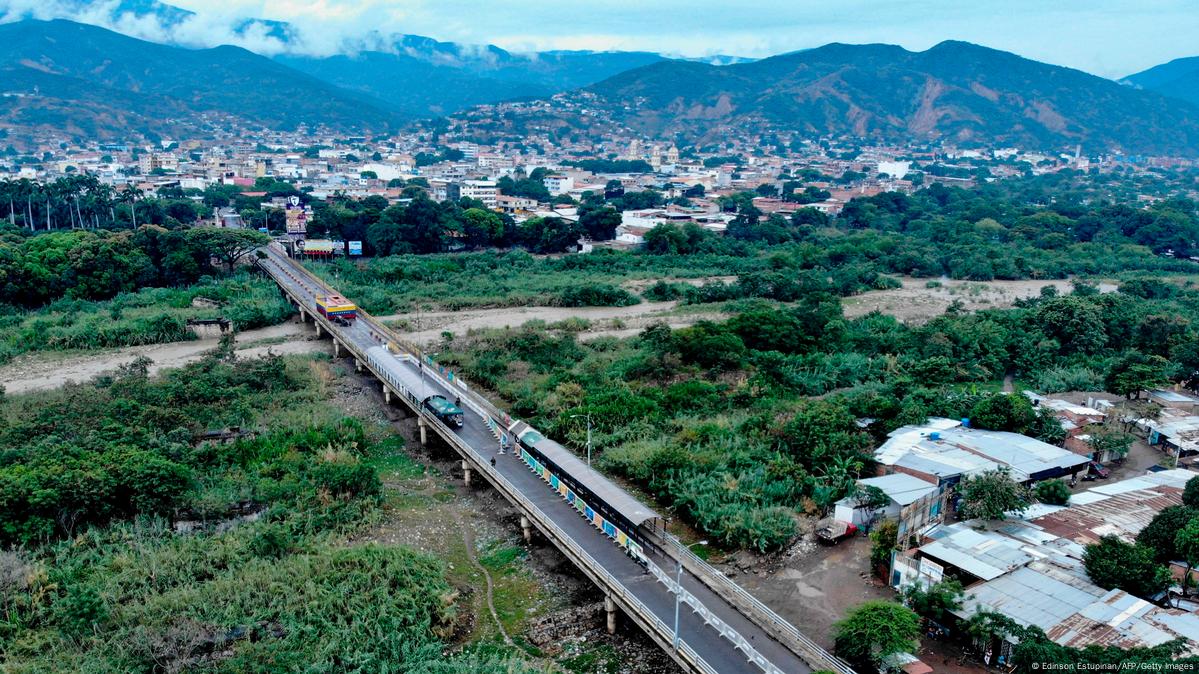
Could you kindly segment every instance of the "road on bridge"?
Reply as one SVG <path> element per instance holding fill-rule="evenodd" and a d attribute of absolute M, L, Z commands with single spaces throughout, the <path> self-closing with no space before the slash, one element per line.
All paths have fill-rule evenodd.
<path fill-rule="evenodd" d="M 674 625 L 675 594 L 592 525 L 510 451 L 499 456 L 499 442 L 481 415 L 470 413 L 468 403 L 463 427 L 452 431 L 475 453 L 477 465 L 496 460 L 495 470 L 547 516 L 639 602 L 662 621 L 670 632 Z M 259 265 L 294 297 L 304 301 L 304 310 L 343 343 L 354 347 L 363 354 L 391 339 L 388 329 L 368 316 L 361 316 L 347 327 L 335 325 L 315 315 L 314 297 L 334 291 L 321 285 L 297 263 L 268 246 L 267 257 L 259 260 Z M 684 571 L 682 585 L 709 610 L 740 635 L 777 670 L 789 674 L 804 674 L 820 668 L 849 671 L 842 662 L 823 658 L 814 667 L 744 615 L 734 604 L 712 590 L 689 571 Z M 680 639 L 714 671 L 722 673 L 760 672 L 762 668 L 748 661 L 744 653 L 684 604 L 680 624 Z M 420 399 L 439 393 L 453 401 L 461 392 L 435 369 L 423 366 L 409 354 L 395 354 L 386 364 L 388 371 Z M 650 554 L 651 561 L 674 577 L 677 561 L 657 551 Z M 669 645 L 671 634 L 658 635 L 657 643 Z"/>

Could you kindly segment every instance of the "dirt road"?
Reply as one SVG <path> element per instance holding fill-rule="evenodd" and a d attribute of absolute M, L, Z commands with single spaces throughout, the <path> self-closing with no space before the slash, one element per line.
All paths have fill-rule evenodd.
<path fill-rule="evenodd" d="M 601 336 L 632 336 L 653 322 L 664 322 L 675 328 L 688 326 L 703 318 L 720 320 L 721 314 L 703 312 L 702 307 L 697 307 L 695 312 L 677 313 L 678 302 L 665 302 L 647 302 L 625 307 L 526 307 L 399 314 L 378 317 L 410 341 L 426 346 L 441 340 L 443 331 L 465 336 L 472 330 L 491 328 L 517 327 L 531 321 L 543 321 L 550 324 L 571 319 L 584 319 L 590 326 L 578 334 L 581 340 L 593 339 Z"/>
<path fill-rule="evenodd" d="M 151 373 L 164 368 L 176 368 L 195 361 L 218 344 L 218 340 L 198 340 L 145 346 L 66 353 L 58 352 L 37 352 L 20 357 L 0 368 L 0 379 L 7 393 L 13 394 L 58 388 L 71 381 L 82 382 L 131 362 L 141 355 L 152 359 Z M 252 357 L 265 354 L 269 351 L 282 355 L 314 352 L 329 349 L 328 342 L 310 341 L 306 338 L 312 335 L 311 327 L 290 322 L 285 324 L 239 333 L 237 340 L 239 356 Z"/>

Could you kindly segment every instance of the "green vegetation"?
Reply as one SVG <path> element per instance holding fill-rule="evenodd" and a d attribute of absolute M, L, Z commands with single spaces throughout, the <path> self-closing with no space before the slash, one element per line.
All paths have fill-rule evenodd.
<path fill-rule="evenodd" d="M 578 306 L 578 299 L 564 305 L 563 298 L 591 292 L 592 287 L 606 290 L 593 301 L 629 303 L 634 298 L 620 287 L 625 281 L 663 278 L 703 278 L 713 274 L 735 274 L 767 269 L 771 263 L 764 256 L 742 257 L 721 255 L 701 256 L 651 256 L 603 251 L 592 254 L 557 258 L 536 258 L 520 250 L 502 253 L 472 253 L 449 255 L 400 255 L 359 262 L 340 261 L 329 264 L 312 264 L 310 268 L 370 312 L 381 314 L 410 311 L 423 304 L 448 309 L 523 306 Z"/>
<path fill-rule="evenodd" d="M 1069 488 L 1064 480 L 1055 478 L 1037 483 L 1034 488 L 1034 495 L 1039 502 L 1051 505 L 1065 505 L 1069 502 L 1070 494 Z"/>
<path fill-rule="evenodd" d="M 920 631 L 919 616 L 912 610 L 898 603 L 878 600 L 865 602 L 851 610 L 845 618 L 834 626 L 834 649 L 837 654 L 855 665 L 877 668 L 887 656 L 903 652 L 913 652 L 918 648 Z"/>
<path fill-rule="evenodd" d="M 950 613 L 961 608 L 965 593 L 962 585 L 958 580 L 948 579 L 926 586 L 916 583 L 906 586 L 901 592 L 904 603 L 922 617 L 944 624 L 955 619 Z"/>
<path fill-rule="evenodd" d="M 1155 551 L 1141 545 L 1125 543 L 1115 536 L 1103 536 L 1099 543 L 1086 546 L 1084 564 L 1088 575 L 1094 583 L 1106 589 L 1118 588 L 1141 598 L 1150 598 L 1166 589 L 1170 581 L 1170 571 L 1154 559 Z M 1176 535 L 1174 548 L 1184 555 L 1190 550 L 1178 548 L 1178 543 L 1184 541 Z M 1191 544 L 1188 538 L 1185 544 Z"/>
<path fill-rule="evenodd" d="M 401 547 L 344 541 L 374 517 L 382 489 L 376 469 L 411 475 L 410 462 L 395 459 L 398 443 L 385 426 L 366 426 L 322 402 L 323 365 L 316 361 L 269 358 L 235 361 L 225 347 L 197 364 L 150 379 L 141 362 L 110 378 L 49 393 L 8 398 L 0 402 L 0 522 L 0 540 L 22 546 L 0 554 L 4 585 L 0 642 L 8 671 L 157 671 L 260 672 L 301 669 L 322 671 L 523 672 L 525 665 L 477 650 L 446 656 L 445 646 L 457 623 L 456 594 L 439 559 Z M 206 431 L 235 427 L 230 441 L 205 440 Z"/>
<path fill-rule="evenodd" d="M 1000 469 L 969 477 L 961 484 L 961 502 L 958 508 L 959 514 L 965 518 L 977 518 L 987 520 L 1003 520 L 1010 514 L 1018 514 L 1027 509 L 1031 502 L 1030 494 L 1027 488 L 1011 478 L 1009 468 L 1004 467 Z"/>
<path fill-rule="evenodd" d="M 218 278 L 205 277 L 193 284 L 179 288 L 147 288 L 119 295 L 107 301 L 60 299 L 42 308 L 29 311 L 16 311 L 0 329 L 0 363 L 26 352 L 133 346 L 194 339 L 195 335 L 187 326 L 187 320 L 228 318 L 237 330 L 252 329 L 280 323 L 292 314 L 292 309 L 282 297 L 273 282 L 263 277 L 241 273 Z"/>
<path fill-rule="evenodd" d="M 732 319 L 673 330 L 657 324 L 630 340 L 602 339 L 579 343 L 570 332 L 535 326 L 456 337 L 439 359 L 499 394 L 514 413 L 551 435 L 581 448 L 585 430 L 572 415 L 591 413 L 595 424 L 594 444 L 602 465 L 639 485 L 722 545 L 769 550 L 785 545 L 794 534 L 797 514 L 822 515 L 844 494 L 867 463 L 869 451 L 893 429 L 931 417 L 968 418 L 979 428 L 1025 433 L 1053 443 L 1063 440 L 1061 426 L 1020 396 L 996 395 L 993 384 L 1009 373 L 1033 380 L 1040 372 L 1086 366 L 1105 372 L 1129 353 L 1149 353 L 1170 361 L 1161 370 L 1180 383 L 1192 382 L 1199 365 L 1193 353 L 1199 294 L 1189 286 L 1175 285 L 1170 299 L 1148 300 L 1130 292 L 1049 294 L 1018 302 L 1016 308 L 944 314 L 922 325 L 907 325 L 877 313 L 845 319 L 838 298 L 825 290 L 797 291 L 793 303 L 737 300 L 723 306 Z M 965 484 L 967 511 L 990 520 L 1028 504 L 1028 495 L 1000 475 Z M 785 254 L 771 256 L 781 283 L 803 273 L 787 268 Z M 782 287 L 751 271 L 749 286 L 773 293 Z M 537 263 L 565 264 L 571 258 Z"/>

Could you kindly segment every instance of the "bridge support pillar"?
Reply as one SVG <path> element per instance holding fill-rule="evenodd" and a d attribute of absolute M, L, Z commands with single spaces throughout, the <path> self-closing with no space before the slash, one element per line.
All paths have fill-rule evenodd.
<path fill-rule="evenodd" d="M 391 401 L 391 392 L 386 383 L 382 383 L 381 386 L 382 392 L 385 398 L 385 402 L 390 405 Z"/>
<path fill-rule="evenodd" d="M 302 324 L 306 322 L 306 315 L 304 309 L 301 307 L 299 307 L 299 317 L 300 321 Z"/>
<path fill-rule="evenodd" d="M 468 487 L 471 485 L 472 470 L 466 460 L 462 460 L 462 467 L 464 471 L 464 485 Z"/>
<path fill-rule="evenodd" d="M 335 358 L 340 357 L 340 343 L 335 339 L 333 340 L 334 350 L 334 354 Z"/>
<path fill-rule="evenodd" d="M 354 359 L 355 371 L 357 372 L 361 372 L 362 370 L 362 366 L 360 361 L 356 358 Z"/>
<path fill-rule="evenodd" d="M 423 416 L 418 417 L 418 424 L 420 436 L 420 442 L 422 446 L 427 445 L 427 435 L 426 424 Z M 463 463 L 465 464 L 465 460 Z"/>
<path fill-rule="evenodd" d="M 606 626 L 609 634 L 615 634 L 616 630 L 617 611 L 617 607 L 613 599 L 608 595 L 606 595 L 604 601 L 604 606 L 606 614 Z"/>
<path fill-rule="evenodd" d="M 314 317 L 313 321 L 316 337 L 320 338 L 322 334 L 322 330 L 320 324 L 316 322 Z"/>
<path fill-rule="evenodd" d="M 522 515 L 520 518 L 520 524 L 522 531 L 523 537 L 526 543 L 532 543 L 532 529 L 530 520 L 526 516 Z"/>

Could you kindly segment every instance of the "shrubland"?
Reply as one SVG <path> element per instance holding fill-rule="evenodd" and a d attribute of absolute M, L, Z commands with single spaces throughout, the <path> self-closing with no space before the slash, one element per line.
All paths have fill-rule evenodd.
<path fill-rule="evenodd" d="M 797 514 L 821 515 L 848 492 L 869 461 L 869 451 L 900 425 L 922 423 L 928 416 L 969 417 L 977 427 L 1025 433 L 1053 443 L 1063 440 L 1061 426 L 1034 408 L 1025 397 L 996 394 L 1005 375 L 1036 381 L 1052 377 L 1065 383 L 1067 372 L 1094 372 L 1083 380 L 1125 395 L 1173 381 L 1193 387 L 1199 367 L 1196 326 L 1199 319 L 1199 291 L 1187 284 L 1142 279 L 1125 282 L 1118 293 L 1099 294 L 1085 284 L 1068 296 L 1047 292 L 1006 309 L 944 314 L 917 326 L 877 313 L 847 320 L 835 295 L 826 291 L 801 293 L 796 301 L 739 300 L 725 307 L 734 316 L 722 322 L 703 321 L 679 330 L 656 324 L 632 339 L 601 338 L 579 343 L 573 333 L 536 326 L 474 333 L 443 344 L 439 360 L 496 393 L 519 415 L 552 436 L 582 448 L 586 428 L 578 415 L 591 414 L 601 465 L 636 484 L 725 546 L 773 550 L 795 535 Z M 780 278 L 795 278 L 803 272 L 780 269 Z"/>
<path fill-rule="evenodd" d="M 444 653 L 457 621 L 456 595 L 440 559 L 407 548 L 352 541 L 351 535 L 375 517 L 382 487 L 375 466 L 398 450 L 399 442 L 385 426 L 363 424 L 324 402 L 320 361 L 278 358 L 234 359 L 226 345 L 200 362 L 150 378 L 142 361 L 90 383 L 0 400 L 0 568 L 0 647 L 7 671 L 145 671 L 260 672 L 302 669 L 308 671 L 521 672 L 526 666 L 474 648 L 449 657 Z"/>

